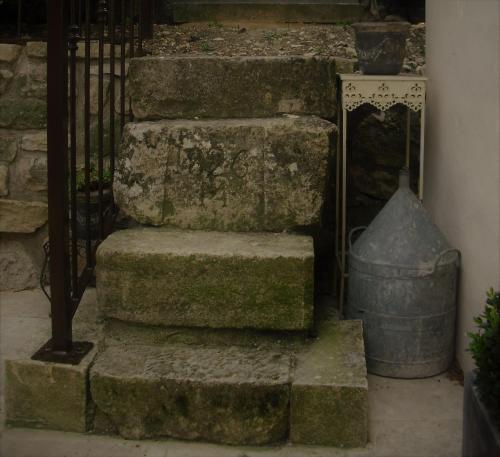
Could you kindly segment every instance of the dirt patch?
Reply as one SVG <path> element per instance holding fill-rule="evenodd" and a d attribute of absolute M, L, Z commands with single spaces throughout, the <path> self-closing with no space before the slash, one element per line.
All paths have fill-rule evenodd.
<path fill-rule="evenodd" d="M 299 25 L 295 24 L 271 25 L 249 25 L 214 23 L 196 23 L 177 25 L 156 25 L 154 38 L 146 42 L 145 48 L 148 53 L 154 55 L 166 55 L 179 54 L 192 55 L 197 54 L 219 56 L 271 56 L 304 55 L 332 56 L 346 58 L 356 58 L 353 28 L 348 25 Z M 423 74 L 425 67 L 425 23 L 412 26 L 407 48 L 409 53 L 404 66 L 404 72 Z"/>

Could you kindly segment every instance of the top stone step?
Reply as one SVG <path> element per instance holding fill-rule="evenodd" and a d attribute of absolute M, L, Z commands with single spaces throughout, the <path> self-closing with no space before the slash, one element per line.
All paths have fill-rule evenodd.
<path fill-rule="evenodd" d="M 333 118 L 336 113 L 336 59 L 327 57 L 283 56 L 261 57 L 196 56 L 186 56 L 145 57 L 131 60 L 129 73 L 130 89 L 133 113 L 137 121 L 184 118 L 261 118 L 284 114 L 316 115 L 325 118 Z"/>
<path fill-rule="evenodd" d="M 175 0 L 168 4 L 165 0 L 159 4 L 160 20 L 168 20 L 178 23 L 204 21 L 250 21 L 288 23 L 292 22 L 313 23 L 327 23 L 354 22 L 358 21 L 363 17 L 365 10 L 360 0 L 282 0 L 278 1 L 268 0 Z"/>

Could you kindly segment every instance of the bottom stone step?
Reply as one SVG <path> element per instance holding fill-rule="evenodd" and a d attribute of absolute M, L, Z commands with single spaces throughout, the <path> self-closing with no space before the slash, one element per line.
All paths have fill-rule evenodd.
<path fill-rule="evenodd" d="M 309 444 L 342 447 L 362 447 L 367 442 L 367 383 L 361 321 L 327 321 L 319 326 L 319 337 L 292 349 L 250 348 L 230 346 L 209 347 L 196 345 L 170 344 L 139 344 L 108 339 L 108 347 L 99 355 L 90 372 L 91 395 L 97 409 L 97 418 L 107 417 L 109 430 L 117 430 L 122 437 L 133 439 L 170 437 L 230 444 L 263 445 L 289 440 L 295 444 Z"/>
<path fill-rule="evenodd" d="M 161 347 L 120 345 L 108 347 L 98 358 L 91 371 L 90 381 L 92 397 L 101 413 L 108 417 L 122 437 L 132 439 L 171 437 L 192 440 L 203 440 L 231 444 L 266 444 L 286 440 L 288 432 L 291 356 L 277 352 L 232 347 L 214 348 L 182 346 Z"/>

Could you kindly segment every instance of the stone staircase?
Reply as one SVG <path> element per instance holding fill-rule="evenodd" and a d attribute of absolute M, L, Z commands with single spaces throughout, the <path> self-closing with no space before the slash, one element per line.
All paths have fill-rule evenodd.
<path fill-rule="evenodd" d="M 115 175 L 115 196 L 122 211 L 139 225 L 113 234 L 99 246 L 97 257 L 97 290 L 100 309 L 105 321 L 105 342 L 90 371 L 90 389 L 95 408 L 94 430 L 135 439 L 171 437 L 231 444 L 262 445 L 286 442 L 344 447 L 365 446 L 367 439 L 367 384 L 361 322 L 336 320 L 333 312 L 320 312 L 315 295 L 315 244 L 311 235 L 322 223 L 322 210 L 332 173 L 336 128 L 330 121 L 335 112 L 335 59 L 299 57 L 277 58 L 146 57 L 131 61 L 129 82 L 136 121 L 127 125 Z"/>

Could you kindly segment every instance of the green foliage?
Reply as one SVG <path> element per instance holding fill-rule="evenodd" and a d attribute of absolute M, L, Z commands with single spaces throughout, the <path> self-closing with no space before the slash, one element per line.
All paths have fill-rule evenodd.
<path fill-rule="evenodd" d="M 477 367 L 476 384 L 478 388 L 481 399 L 489 410 L 494 420 L 500 425 L 500 293 L 490 289 L 487 294 L 487 302 L 484 312 L 473 319 L 478 328 L 478 332 L 472 332 L 467 335 L 471 338 L 469 348 Z"/>
<path fill-rule="evenodd" d="M 208 26 L 211 28 L 222 28 L 223 26 L 224 25 L 220 23 L 216 20 L 209 22 Z"/>
<path fill-rule="evenodd" d="M 91 165 L 90 172 L 89 190 L 98 190 L 99 186 L 99 175 L 98 170 L 95 165 Z M 76 179 L 77 191 L 84 191 L 86 188 L 86 178 L 84 169 L 79 169 L 76 175 Z M 107 188 L 111 185 L 112 179 L 112 175 L 111 170 L 107 169 L 103 169 L 103 187 Z"/>
<path fill-rule="evenodd" d="M 211 45 L 207 42 L 202 42 L 200 46 L 201 51 L 205 52 L 209 52 L 214 50 L 213 49 Z"/>

